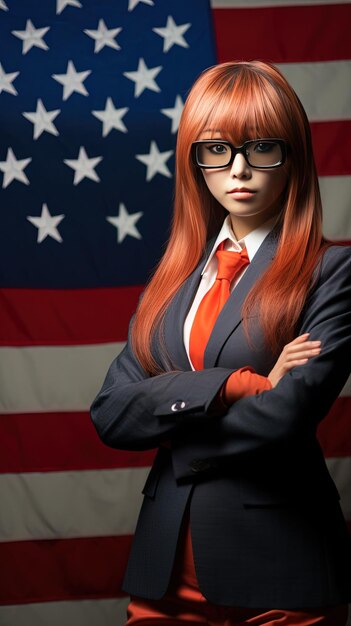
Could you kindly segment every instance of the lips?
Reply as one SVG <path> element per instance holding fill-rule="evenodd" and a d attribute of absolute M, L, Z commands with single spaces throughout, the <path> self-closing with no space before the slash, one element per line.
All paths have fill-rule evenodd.
<path fill-rule="evenodd" d="M 235 188 L 227 192 L 228 193 L 233 193 L 237 192 L 241 193 L 245 192 L 250 193 L 256 193 L 256 191 L 254 190 L 243 187 L 241 188 Z"/>
<path fill-rule="evenodd" d="M 236 201 L 245 201 L 243 202 L 249 201 L 253 198 L 256 192 L 255 190 L 250 189 L 243 187 L 239 188 L 235 188 L 227 193 L 227 195 L 231 197 L 231 199 L 235 200 Z"/>

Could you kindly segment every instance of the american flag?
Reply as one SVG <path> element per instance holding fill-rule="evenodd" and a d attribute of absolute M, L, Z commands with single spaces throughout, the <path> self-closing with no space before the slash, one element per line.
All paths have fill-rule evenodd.
<path fill-rule="evenodd" d="M 1 186 L 0 297 L 1 456 L 0 461 L 0 626 L 122 626 L 127 599 L 121 591 L 121 582 L 141 499 L 140 492 L 154 453 L 117 452 L 100 444 L 87 411 L 114 356 L 120 351 L 126 339 L 128 323 L 147 278 L 160 257 L 168 235 L 172 201 L 175 142 L 180 113 L 189 88 L 202 69 L 219 61 L 261 59 L 272 61 L 280 67 L 301 98 L 310 119 L 324 206 L 325 234 L 334 240 L 351 241 L 351 150 L 351 68 L 351 3 L 271 0 L 183 0 L 0 0 L 0 182 Z M 347 386 L 320 428 L 320 439 L 331 473 L 341 493 L 344 513 L 351 527 L 351 444 L 350 429 L 351 385 Z"/>

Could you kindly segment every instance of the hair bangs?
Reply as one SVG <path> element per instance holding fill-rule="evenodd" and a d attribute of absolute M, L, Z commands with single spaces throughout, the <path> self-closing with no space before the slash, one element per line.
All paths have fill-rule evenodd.
<path fill-rule="evenodd" d="M 216 87 L 209 85 L 207 94 L 206 115 L 202 115 L 202 124 L 196 123 L 198 135 L 205 133 L 214 138 L 220 134 L 222 138 L 226 139 L 238 146 L 248 140 L 264 137 L 277 137 L 288 140 L 288 112 L 283 110 L 281 97 L 271 83 L 257 72 L 250 70 L 243 65 L 238 72 L 228 71 L 218 86 L 218 79 Z M 199 116 L 202 112 L 200 105 L 197 109 Z"/>

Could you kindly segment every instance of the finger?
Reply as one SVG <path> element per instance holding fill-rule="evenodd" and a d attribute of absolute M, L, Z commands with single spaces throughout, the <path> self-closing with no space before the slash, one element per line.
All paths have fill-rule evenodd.
<path fill-rule="evenodd" d="M 304 333 L 293 340 L 289 343 L 287 344 L 288 346 L 293 345 L 297 343 L 302 343 L 306 341 L 310 334 L 311 333 Z"/>
<path fill-rule="evenodd" d="M 286 362 L 290 362 L 297 359 L 305 358 L 309 358 L 317 355 L 321 353 L 321 348 L 319 347 L 315 347 L 317 348 L 312 348 L 307 350 L 305 349 L 298 351 L 297 351 L 292 354 L 288 354 L 286 357 Z"/>
<path fill-rule="evenodd" d="M 286 372 L 289 371 L 295 367 L 301 365 L 305 364 L 310 360 L 307 358 L 303 359 L 300 359 L 292 361 L 288 363 L 286 363 L 284 368 Z"/>
<path fill-rule="evenodd" d="M 305 342 L 302 344 L 296 344 L 288 347 L 286 351 L 287 355 L 290 354 L 295 354 L 295 353 L 303 351 L 317 348 L 321 348 L 321 341 L 317 340 L 315 341 L 311 341 Z"/>
<path fill-rule="evenodd" d="M 315 340 L 313 341 L 307 341 L 299 343 L 292 344 L 288 344 L 286 351 L 290 352 L 303 349 L 307 347 L 317 347 L 321 345 L 321 341 L 319 340 Z"/>

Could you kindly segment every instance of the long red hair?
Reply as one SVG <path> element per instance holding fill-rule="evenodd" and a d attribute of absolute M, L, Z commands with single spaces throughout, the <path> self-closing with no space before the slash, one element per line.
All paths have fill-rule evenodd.
<path fill-rule="evenodd" d="M 191 157 L 191 144 L 198 139 L 203 131 L 220 129 L 221 136 L 239 146 L 246 140 L 262 137 L 280 137 L 288 143 L 287 173 L 288 180 L 282 204 L 281 218 L 282 228 L 276 255 L 268 269 L 251 290 L 244 303 L 242 311 L 246 332 L 249 333 L 247 318 L 254 307 L 259 313 L 266 341 L 277 354 L 286 343 L 294 338 L 295 328 L 307 296 L 314 268 L 323 249 L 327 245 L 322 236 L 322 212 L 320 195 L 312 148 L 310 129 L 306 114 L 296 94 L 279 71 L 273 65 L 259 61 L 225 63 L 210 68 L 200 75 L 191 90 L 184 107 L 178 133 L 176 153 L 176 177 L 174 211 L 171 233 L 165 253 L 144 293 L 136 314 L 132 329 L 133 350 L 144 369 L 153 375 L 164 371 L 152 356 L 151 347 L 152 337 L 161 329 L 165 310 L 178 289 L 198 264 L 208 239 L 218 231 L 227 213 L 209 192 L 199 169 L 194 166 Z"/>

